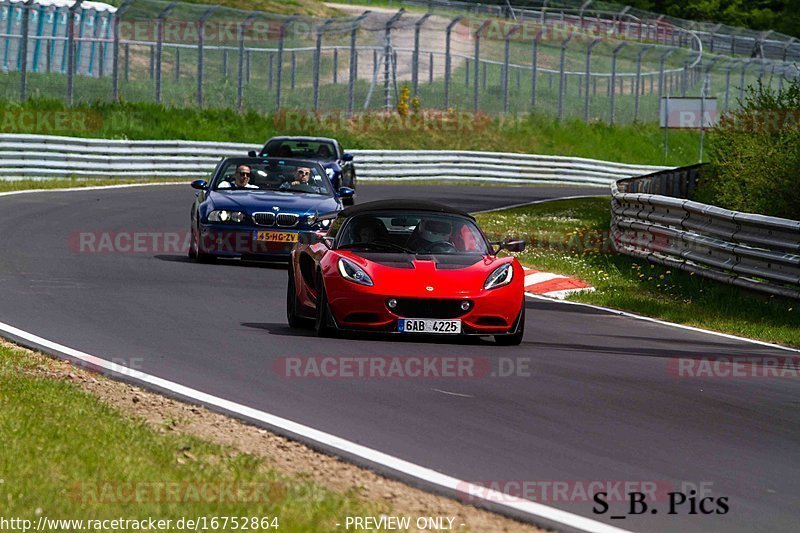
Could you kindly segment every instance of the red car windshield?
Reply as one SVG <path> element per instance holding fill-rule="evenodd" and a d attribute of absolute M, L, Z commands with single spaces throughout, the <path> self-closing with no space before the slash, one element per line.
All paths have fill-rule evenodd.
<path fill-rule="evenodd" d="M 337 249 L 363 250 L 372 252 L 426 254 L 476 254 L 485 255 L 490 253 L 486 239 L 473 221 L 462 216 L 439 213 L 420 212 L 366 213 L 354 216 L 346 221 L 337 236 Z"/>

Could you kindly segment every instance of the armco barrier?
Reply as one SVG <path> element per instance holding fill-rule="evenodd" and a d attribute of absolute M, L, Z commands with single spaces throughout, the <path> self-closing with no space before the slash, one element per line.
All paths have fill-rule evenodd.
<path fill-rule="evenodd" d="M 242 155 L 261 146 L 248 144 L 193 141 L 132 141 L 17 134 L 0 134 L 0 179 L 31 178 L 172 177 L 176 178 L 208 177 L 221 157 Z M 356 159 L 358 180 L 375 181 L 388 179 L 411 180 L 447 180 L 578 185 L 605 187 L 619 179 L 665 169 L 657 166 L 629 165 L 584 158 L 470 151 L 429 151 L 351 150 Z"/>
<path fill-rule="evenodd" d="M 645 176 L 620 180 L 612 185 L 612 238 L 616 251 L 735 285 L 773 294 L 800 299 L 800 221 L 733 211 L 688 200 L 696 184 L 701 166 L 694 166 L 659 172 Z"/>

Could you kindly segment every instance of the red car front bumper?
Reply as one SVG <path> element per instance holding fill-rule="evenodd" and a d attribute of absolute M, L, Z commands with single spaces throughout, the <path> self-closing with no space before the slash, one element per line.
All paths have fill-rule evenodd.
<path fill-rule="evenodd" d="M 474 291 L 451 290 L 440 293 L 433 291 L 427 296 L 399 287 L 389 289 L 359 285 L 337 275 L 326 278 L 326 292 L 331 312 L 339 329 L 392 332 L 398 330 L 397 323 L 398 318 L 426 318 L 461 319 L 463 334 L 492 335 L 508 333 L 514 330 L 524 302 L 521 278 L 506 286 L 488 290 L 483 289 Z M 395 299 L 398 305 L 392 310 L 387 303 L 389 299 Z M 466 311 L 461 308 L 463 301 L 470 305 Z"/>

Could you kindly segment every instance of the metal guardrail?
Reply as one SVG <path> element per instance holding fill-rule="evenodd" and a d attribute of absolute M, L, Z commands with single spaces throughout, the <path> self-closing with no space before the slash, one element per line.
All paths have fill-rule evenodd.
<path fill-rule="evenodd" d="M 19 134 L 0 134 L 0 179 L 36 178 L 161 177 L 187 178 L 207 176 L 222 156 L 244 156 L 250 150 L 259 149 L 261 145 L 194 141 L 130 141 Z M 472 151 L 435 151 L 351 150 L 357 161 L 358 179 L 363 181 L 400 180 L 445 180 L 582 185 L 607 187 L 616 180 L 665 168 L 645 165 L 629 165 L 583 158 Z"/>
<path fill-rule="evenodd" d="M 800 221 L 733 211 L 687 199 L 696 186 L 701 166 L 696 165 L 614 182 L 612 186 L 612 242 L 618 252 L 637 257 L 727 283 L 772 294 L 800 299 Z"/>

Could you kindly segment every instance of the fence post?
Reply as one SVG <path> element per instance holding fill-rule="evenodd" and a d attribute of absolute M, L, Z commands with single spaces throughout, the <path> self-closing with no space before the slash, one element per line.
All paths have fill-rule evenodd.
<path fill-rule="evenodd" d="M 75 67 L 76 63 L 75 58 L 75 36 L 74 32 L 75 18 L 75 12 L 81 8 L 82 0 L 76 0 L 74 4 L 69 7 L 67 26 L 67 89 L 66 99 L 69 106 L 73 105 L 74 83 Z"/>
<path fill-rule="evenodd" d="M 538 60 L 538 47 L 539 41 L 545 29 L 540 29 L 535 35 L 532 44 L 531 69 L 531 111 L 535 108 L 536 104 L 537 94 Z"/>
<path fill-rule="evenodd" d="M 666 92 L 666 80 L 664 71 L 665 67 L 665 61 L 668 56 L 674 52 L 674 50 L 668 50 L 659 56 L 659 73 L 658 92 L 658 96 L 659 108 L 660 106 L 661 100 L 664 92 Z"/>
<path fill-rule="evenodd" d="M 561 44 L 561 48 L 559 74 L 559 84 L 558 107 L 558 121 L 560 122 L 563 118 L 563 100 L 566 89 L 565 68 L 565 59 L 566 49 L 569 43 L 573 39 L 573 34 L 570 34 Z"/>
<path fill-rule="evenodd" d="M 446 28 L 445 55 L 445 64 L 444 99 L 444 108 L 448 109 L 450 105 L 450 88 L 451 66 L 451 38 L 452 28 L 464 18 L 463 16 L 457 16 L 450 21 Z"/>
<path fill-rule="evenodd" d="M 334 19 L 328 18 L 323 24 L 317 27 L 315 51 L 313 63 L 313 107 L 314 111 L 317 111 L 319 106 L 319 86 L 320 78 L 321 56 L 321 47 L 323 34 Z"/>
<path fill-rule="evenodd" d="M 32 9 L 34 0 L 28 0 L 21 6 L 22 12 L 22 22 L 20 48 L 19 52 L 20 56 L 19 68 L 20 72 L 20 102 L 26 101 L 27 80 L 27 63 L 29 31 L 30 9 Z"/>
<path fill-rule="evenodd" d="M 522 25 L 517 25 L 506 33 L 504 40 L 504 59 L 501 79 L 501 83 L 503 95 L 503 112 L 507 114 L 509 109 L 509 80 L 510 58 L 510 41 L 513 34 L 522 29 Z"/>
<path fill-rule="evenodd" d="M 483 31 L 492 20 L 485 20 L 475 33 L 474 66 L 474 82 L 473 105 L 473 112 L 477 114 L 479 105 L 479 92 L 480 82 L 479 78 L 480 66 L 480 42 L 481 34 Z"/>
<path fill-rule="evenodd" d="M 248 24 L 261 13 L 257 12 L 251 12 L 244 20 L 240 22 L 237 28 L 238 46 L 237 85 L 237 108 L 239 112 L 243 112 L 243 96 L 244 74 L 244 61 L 245 49 L 244 51 L 245 34 Z"/>
<path fill-rule="evenodd" d="M 684 67 L 681 80 L 681 96 L 685 98 L 688 89 L 689 81 L 689 68 L 690 60 L 685 60 Z"/>
<path fill-rule="evenodd" d="M 333 50 L 333 76 L 332 83 L 336 86 L 338 83 L 338 63 L 339 65 L 338 50 L 339 50 L 336 45 Z"/>
<path fill-rule="evenodd" d="M 172 12 L 177 5 L 177 2 L 172 2 L 159 13 L 157 19 L 157 33 L 155 67 L 155 97 L 156 103 L 161 103 L 162 60 L 165 18 Z"/>
<path fill-rule="evenodd" d="M 638 52 L 637 57 L 636 73 L 635 84 L 635 94 L 634 117 L 634 121 L 638 121 L 639 106 L 641 79 L 641 65 L 643 56 L 651 47 L 650 45 L 646 45 Z"/>
<path fill-rule="evenodd" d="M 590 113 L 590 90 L 589 90 L 591 75 L 591 55 L 592 51 L 603 39 L 597 38 L 591 42 L 587 48 L 586 56 L 585 75 L 584 113 L 584 121 L 588 124 Z"/>
<path fill-rule="evenodd" d="M 744 101 L 744 95 L 745 75 L 746 71 L 750 65 L 752 60 L 748 59 L 744 59 L 740 77 L 740 90 L 739 99 Z"/>
<path fill-rule="evenodd" d="M 348 97 L 348 114 L 352 115 L 354 108 L 354 102 L 355 96 L 354 91 L 354 87 L 357 77 L 357 72 L 358 68 L 357 61 L 357 52 L 356 48 L 357 36 L 357 32 L 364 19 L 369 15 L 370 11 L 364 11 L 354 22 L 350 36 L 350 53 Z"/>
<path fill-rule="evenodd" d="M 299 17 L 297 15 L 293 15 L 285 19 L 279 30 L 279 39 L 277 55 L 276 89 L 276 111 L 281 109 L 282 80 L 283 62 L 283 55 L 286 31 L 291 23 Z"/>
<path fill-rule="evenodd" d="M 134 0 L 125 0 L 113 15 L 113 46 L 112 69 L 112 101 L 119 102 L 119 68 L 120 28 L 122 16 Z"/>
<path fill-rule="evenodd" d="M 432 14 L 429 12 L 419 18 L 415 24 L 414 33 L 414 49 L 412 59 L 412 86 L 414 95 L 416 96 L 418 92 L 419 78 L 419 66 L 420 44 L 420 37 L 421 27 Z"/>
<path fill-rule="evenodd" d="M 730 84 L 731 72 L 733 67 L 730 63 L 726 67 L 725 91 L 724 104 L 724 112 L 727 113 L 729 108 L 729 104 Z"/>
<path fill-rule="evenodd" d="M 629 43 L 623 42 L 615 47 L 612 51 L 612 62 L 610 86 L 610 124 L 614 126 L 615 120 L 615 105 L 616 83 L 616 65 L 618 53 Z"/>
<path fill-rule="evenodd" d="M 592 0 L 586 0 L 580 7 L 579 13 L 580 23 L 580 27 L 582 31 L 584 27 L 584 12 L 587 7 L 594 1 Z"/>
<path fill-rule="evenodd" d="M 55 5 L 53 12 L 53 18 L 54 22 L 52 26 L 51 37 L 46 50 L 46 72 L 51 74 L 53 63 L 53 57 L 55 54 L 56 39 L 55 39 L 58 28 L 57 22 L 59 17 L 59 7 Z"/>
<path fill-rule="evenodd" d="M 273 86 L 274 59 L 274 52 L 268 52 L 268 57 L 267 80 L 267 90 L 271 90 Z"/>
<path fill-rule="evenodd" d="M 296 51 L 292 49 L 290 57 L 291 68 L 290 75 L 290 87 L 293 92 L 296 85 Z"/>
<path fill-rule="evenodd" d="M 384 50 L 383 54 L 384 68 L 384 107 L 386 111 L 390 111 L 392 107 L 391 102 L 391 81 L 392 61 L 393 51 L 391 37 L 391 31 L 393 26 L 402 16 L 405 12 L 405 8 L 401 8 L 398 12 L 391 17 L 386 23 L 384 27 L 385 36 L 384 37 Z"/>
<path fill-rule="evenodd" d="M 197 107 L 203 107 L 203 89 L 204 67 L 204 55 L 205 33 L 205 25 L 208 19 L 219 6 L 213 6 L 205 11 L 198 20 L 198 55 L 197 76 L 196 99 L 196 103 Z"/>

